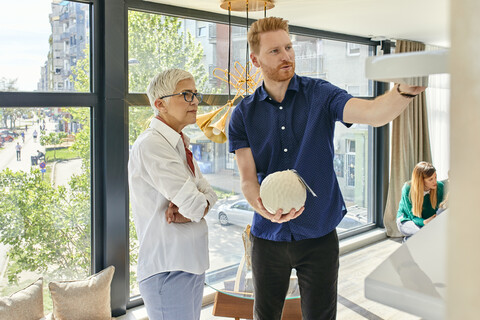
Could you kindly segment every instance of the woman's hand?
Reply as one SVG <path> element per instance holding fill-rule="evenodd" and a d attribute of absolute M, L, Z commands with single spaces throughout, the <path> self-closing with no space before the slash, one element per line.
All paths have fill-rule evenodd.
<path fill-rule="evenodd" d="M 424 219 L 424 225 L 425 225 L 432 221 L 437 215 L 435 213 L 434 215 L 427 219 Z"/>
<path fill-rule="evenodd" d="M 191 220 L 185 217 L 180 213 L 179 214 L 178 208 L 176 205 L 171 202 L 170 202 L 165 213 L 166 219 L 168 224 L 172 223 L 182 223 L 191 222 Z"/>

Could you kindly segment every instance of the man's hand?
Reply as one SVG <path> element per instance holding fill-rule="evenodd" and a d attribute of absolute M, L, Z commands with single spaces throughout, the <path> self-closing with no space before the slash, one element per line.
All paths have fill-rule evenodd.
<path fill-rule="evenodd" d="M 425 90 L 428 87 L 418 86 L 411 86 L 404 84 L 398 84 L 398 88 L 397 89 L 401 92 L 414 95 L 417 95 Z"/>
<path fill-rule="evenodd" d="M 191 220 L 185 217 L 180 213 L 179 214 L 178 208 L 176 205 L 171 202 L 170 202 L 165 213 L 166 219 L 168 224 L 172 223 L 182 223 L 191 222 Z"/>
<path fill-rule="evenodd" d="M 273 214 L 266 210 L 266 209 L 263 204 L 261 197 L 257 198 L 257 207 L 259 214 L 260 214 L 265 218 L 275 223 L 283 223 L 291 220 L 296 218 L 304 211 L 304 207 L 302 206 L 297 212 L 293 207 L 288 214 L 283 214 L 283 209 L 279 209 L 275 214 Z"/>

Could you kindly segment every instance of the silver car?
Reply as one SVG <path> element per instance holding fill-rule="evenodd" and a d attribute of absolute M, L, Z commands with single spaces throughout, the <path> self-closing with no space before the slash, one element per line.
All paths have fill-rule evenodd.
<path fill-rule="evenodd" d="M 247 225 L 252 223 L 254 213 L 253 209 L 247 201 L 243 199 L 234 202 L 230 204 L 224 204 L 219 207 L 218 212 L 218 219 L 221 225 L 224 226 L 231 224 L 237 225 L 242 227 L 246 227 Z"/>
<path fill-rule="evenodd" d="M 236 225 L 243 227 L 243 228 L 252 223 L 254 212 L 253 208 L 250 205 L 245 199 L 241 199 L 229 204 L 223 204 L 219 206 L 218 211 L 218 220 L 222 226 L 226 226 L 231 224 Z M 337 232 L 342 232 L 359 227 L 366 224 L 362 222 L 357 218 L 346 215 L 337 227 Z"/>

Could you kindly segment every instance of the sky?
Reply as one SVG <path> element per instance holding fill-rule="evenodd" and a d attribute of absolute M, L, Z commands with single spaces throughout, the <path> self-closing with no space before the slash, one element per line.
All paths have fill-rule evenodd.
<path fill-rule="evenodd" d="M 49 21 L 49 15 L 51 12 L 51 0 L 24 0 L 20 1 L 2 1 L 2 10 L 0 10 L 0 78 L 4 77 L 8 79 L 13 79 L 17 78 L 17 88 L 21 91 L 32 91 L 36 90 L 40 75 L 41 66 L 46 62 L 49 48 L 48 40 L 51 33 L 51 27 Z"/>

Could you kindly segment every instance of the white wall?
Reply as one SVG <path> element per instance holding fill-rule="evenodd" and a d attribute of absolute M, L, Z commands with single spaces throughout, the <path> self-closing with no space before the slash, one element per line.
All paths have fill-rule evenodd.
<path fill-rule="evenodd" d="M 480 1 L 474 0 L 451 0 L 451 59 L 450 63 L 451 79 L 451 169 L 450 177 L 451 185 L 451 201 L 449 213 L 448 238 L 447 289 L 447 318 L 454 320 L 480 319 L 480 231 L 480 208 L 478 199 L 480 195 L 480 91 L 480 60 L 478 56 L 480 49 Z"/>

